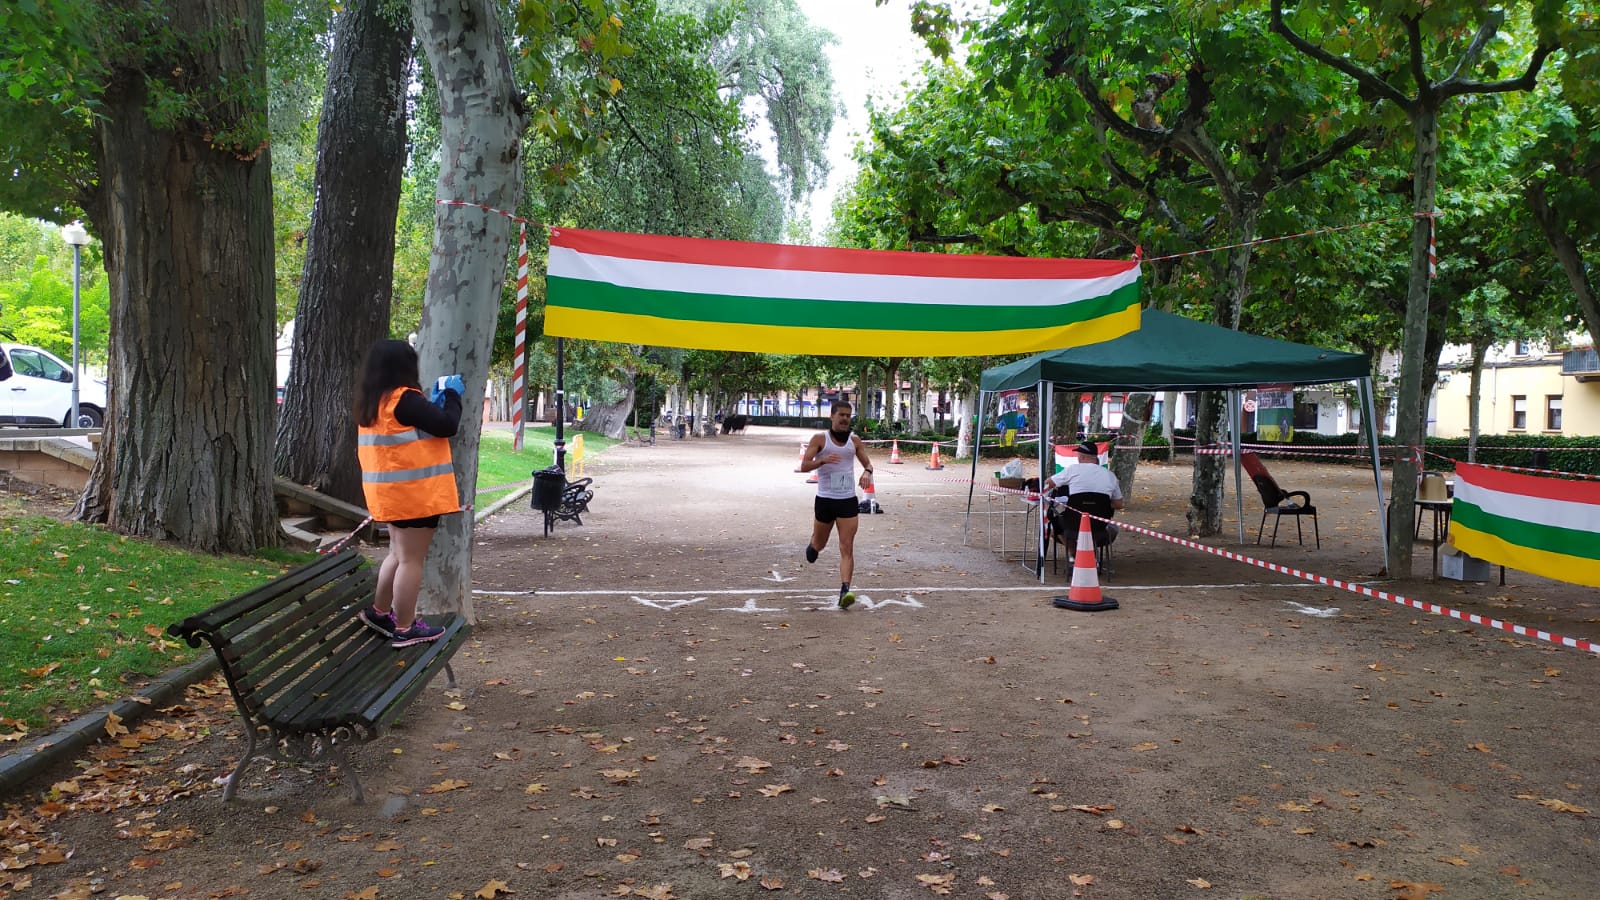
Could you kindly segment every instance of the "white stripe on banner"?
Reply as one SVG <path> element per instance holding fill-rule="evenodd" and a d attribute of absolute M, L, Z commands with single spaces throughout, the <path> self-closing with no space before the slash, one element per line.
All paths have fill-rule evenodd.
<path fill-rule="evenodd" d="M 569 247 L 551 246 L 547 272 L 552 276 L 598 281 L 628 288 L 786 299 L 920 303 L 971 307 L 985 302 L 1017 306 L 1052 306 L 1100 297 L 1139 280 L 1140 270 L 1136 265 L 1117 275 L 1098 278 L 1011 279 L 951 278 L 730 267 L 610 257 L 581 253 Z"/>
<path fill-rule="evenodd" d="M 1455 491 L 1457 499 L 1477 506 L 1488 513 L 1507 518 L 1580 531 L 1592 531 L 1595 526 L 1595 507 L 1591 504 L 1495 491 L 1458 478 Z"/>

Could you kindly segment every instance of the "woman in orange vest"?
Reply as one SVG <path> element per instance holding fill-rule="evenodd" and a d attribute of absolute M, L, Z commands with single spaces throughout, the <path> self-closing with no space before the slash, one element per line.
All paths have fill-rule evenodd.
<path fill-rule="evenodd" d="M 423 574 L 423 564 L 441 516 L 461 510 L 448 439 L 459 430 L 463 384 L 459 375 L 441 377 L 432 390 L 432 403 L 421 393 L 417 352 L 404 340 L 381 340 L 369 348 L 355 393 L 354 414 L 358 427 L 358 455 L 368 509 L 374 520 L 389 524 L 390 551 L 380 565 L 374 603 L 357 613 L 366 626 L 390 639 L 393 646 L 403 647 L 438 639 L 444 631 L 415 615 Z"/>

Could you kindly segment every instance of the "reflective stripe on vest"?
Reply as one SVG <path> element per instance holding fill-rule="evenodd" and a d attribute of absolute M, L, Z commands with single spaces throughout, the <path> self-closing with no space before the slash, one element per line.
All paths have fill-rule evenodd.
<path fill-rule="evenodd" d="M 400 423 L 394 416 L 395 408 L 406 389 L 398 387 L 380 401 L 377 420 L 370 426 L 358 428 L 358 456 L 362 471 L 362 485 L 369 511 L 376 520 L 384 522 L 418 518 L 459 511 L 460 506 L 448 441 Z"/>

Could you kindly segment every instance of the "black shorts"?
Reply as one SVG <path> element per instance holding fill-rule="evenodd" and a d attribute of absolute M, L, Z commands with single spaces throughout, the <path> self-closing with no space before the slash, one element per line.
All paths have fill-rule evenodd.
<path fill-rule="evenodd" d="M 831 523 L 837 519 L 856 518 L 859 513 L 859 501 L 854 497 L 835 499 L 819 497 L 815 498 L 815 517 L 817 521 L 824 523 Z"/>
<path fill-rule="evenodd" d="M 441 520 L 441 515 L 433 515 L 427 517 L 392 521 L 388 523 L 391 527 L 400 528 L 437 528 Z"/>

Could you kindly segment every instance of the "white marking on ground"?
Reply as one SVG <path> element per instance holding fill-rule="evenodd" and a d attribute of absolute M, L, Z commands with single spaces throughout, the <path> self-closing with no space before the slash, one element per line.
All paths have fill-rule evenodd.
<path fill-rule="evenodd" d="M 785 608 L 775 608 L 761 607 L 757 605 L 757 600 L 752 598 L 746 600 L 744 606 L 738 607 L 714 608 L 718 611 L 753 613 L 778 612 L 786 612 Z"/>
<path fill-rule="evenodd" d="M 1134 585 L 1113 583 L 1100 585 L 1103 589 L 1119 591 L 1206 590 L 1239 589 L 1305 589 L 1325 586 L 1304 582 L 1284 583 L 1257 582 L 1253 583 Z M 1048 592 L 1064 590 L 1068 585 L 1064 583 L 1008 586 L 913 586 L 878 589 L 884 593 L 899 593 L 923 595 L 941 593 L 989 593 Z M 502 597 L 537 596 L 562 597 L 579 597 L 630 596 L 643 603 L 635 590 L 622 589 L 552 590 L 498 590 L 477 588 L 471 592 L 476 596 Z M 796 588 L 736 588 L 720 590 L 660 590 L 652 592 L 653 596 L 695 595 L 696 599 L 705 599 L 710 596 L 765 595 L 786 595 L 814 592 Z M 1383 584 L 1380 581 L 1346 583 L 1361 585 Z"/>
<path fill-rule="evenodd" d="M 660 610 L 668 611 L 705 600 L 706 596 L 697 596 L 692 598 L 678 599 L 666 599 L 644 598 L 632 594 L 631 599 L 635 602 Z"/>
<path fill-rule="evenodd" d="M 1293 611 L 1305 615 L 1323 618 L 1330 618 L 1336 616 L 1341 612 L 1339 607 L 1322 608 L 1304 605 L 1293 601 L 1286 601 Z"/>

